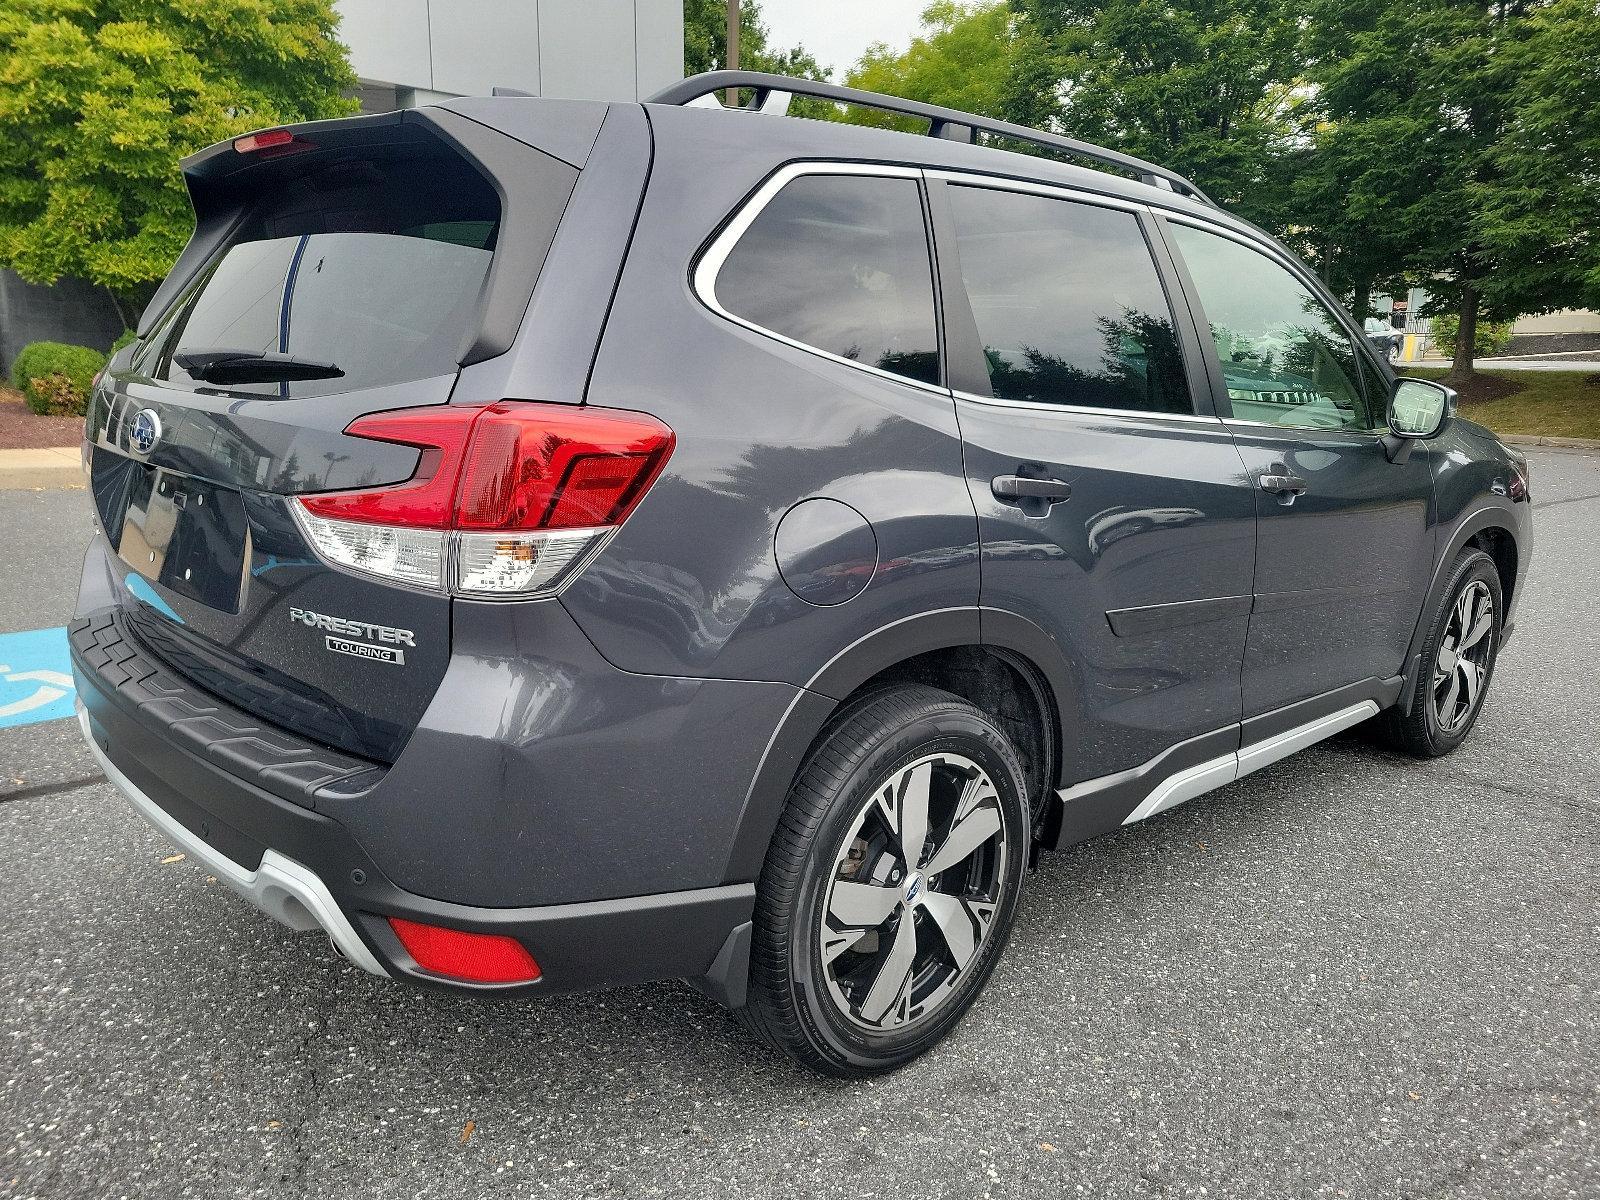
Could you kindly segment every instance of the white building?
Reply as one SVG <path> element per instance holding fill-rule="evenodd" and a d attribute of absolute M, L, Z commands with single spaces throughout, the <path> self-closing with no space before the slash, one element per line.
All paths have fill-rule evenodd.
<path fill-rule="evenodd" d="M 363 110 L 377 112 L 414 106 L 459 95 L 487 95 L 497 85 L 538 95 L 634 102 L 683 77 L 683 0 L 335 0 L 341 19 L 339 36 L 350 48 L 350 63 L 361 80 Z"/>

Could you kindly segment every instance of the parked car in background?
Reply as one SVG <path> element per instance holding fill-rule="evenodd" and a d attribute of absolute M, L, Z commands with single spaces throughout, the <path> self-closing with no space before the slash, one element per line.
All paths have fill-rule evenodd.
<path fill-rule="evenodd" d="M 1371 316 L 1365 320 L 1365 331 L 1368 342 L 1390 362 L 1397 356 L 1404 340 L 1404 330 L 1396 328 L 1379 317 Z"/>
<path fill-rule="evenodd" d="M 193 241 L 94 390 L 85 452 L 97 518 L 70 636 L 85 737 L 110 778 L 192 860 L 291 928 L 322 930 L 362 970 L 444 988 L 530 995 L 683 976 L 729 1007 L 767 1042 L 821 1072 L 856 1076 L 902 1065 L 947 1035 L 995 970 L 1035 856 L 1140 821 L 1368 719 L 1413 756 L 1447 754 L 1473 729 L 1522 591 L 1531 537 L 1527 465 L 1428 381 L 1396 380 L 1360 329 L 1293 255 L 1165 168 L 1058 136 L 850 89 L 746 72 L 685 80 L 643 105 L 501 97 L 262 131 L 196 154 L 183 167 L 198 219 Z M 773 116 L 795 92 L 921 117 L 936 137 Z M 1073 155 L 1074 165 L 975 144 L 990 135 Z M 722 111 L 713 96 L 746 87 L 757 111 Z"/>

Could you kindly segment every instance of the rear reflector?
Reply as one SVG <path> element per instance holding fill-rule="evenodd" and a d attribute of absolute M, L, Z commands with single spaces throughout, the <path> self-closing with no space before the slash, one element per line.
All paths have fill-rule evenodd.
<path fill-rule="evenodd" d="M 497 984 L 533 982 L 541 977 L 541 970 L 526 948 L 509 936 L 468 932 L 390 917 L 389 924 L 409 955 L 425 971 L 465 981 Z"/>
<path fill-rule="evenodd" d="M 558 404 L 503 402 L 484 408 L 438 406 L 359 417 L 345 431 L 352 436 L 418 447 L 422 451 L 414 477 L 401 484 L 353 491 L 300 496 L 296 506 L 309 541 L 330 562 L 402 582 L 474 596 L 527 598 L 555 594 L 584 568 L 640 501 L 663 467 L 676 441 L 671 429 L 647 414 Z"/>

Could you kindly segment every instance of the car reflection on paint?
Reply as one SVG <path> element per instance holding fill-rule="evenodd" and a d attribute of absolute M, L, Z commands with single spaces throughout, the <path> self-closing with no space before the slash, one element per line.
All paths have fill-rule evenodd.
<path fill-rule="evenodd" d="M 1158 528 L 1184 526 L 1204 520 L 1204 513 L 1199 509 L 1187 507 L 1148 507 L 1114 506 L 1096 514 L 1088 523 L 1088 544 L 1092 553 L 1098 555 L 1119 540 Z"/>
<path fill-rule="evenodd" d="M 1055 542 L 1037 542 L 1018 539 L 1004 539 L 985 543 L 984 549 L 987 557 L 995 559 L 1043 561 L 1049 559 L 1067 557 L 1067 551 L 1060 545 Z"/>

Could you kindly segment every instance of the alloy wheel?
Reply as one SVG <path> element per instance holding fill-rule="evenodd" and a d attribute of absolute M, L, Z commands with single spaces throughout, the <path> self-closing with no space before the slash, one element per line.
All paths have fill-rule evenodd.
<path fill-rule="evenodd" d="M 842 1015 L 855 1026 L 876 1032 L 901 1031 L 926 1020 L 948 1000 L 989 938 L 1002 898 L 1008 850 L 1004 818 L 994 783 L 979 764 L 957 753 L 928 755 L 900 768 L 871 794 L 837 850 L 822 909 L 818 944 L 828 992 Z"/>
<path fill-rule="evenodd" d="M 1490 591 L 1485 583 L 1475 580 L 1464 589 L 1453 607 L 1436 659 L 1432 690 L 1434 715 L 1441 733 L 1453 734 L 1467 723 L 1477 708 L 1490 667 L 1494 605 Z"/>

